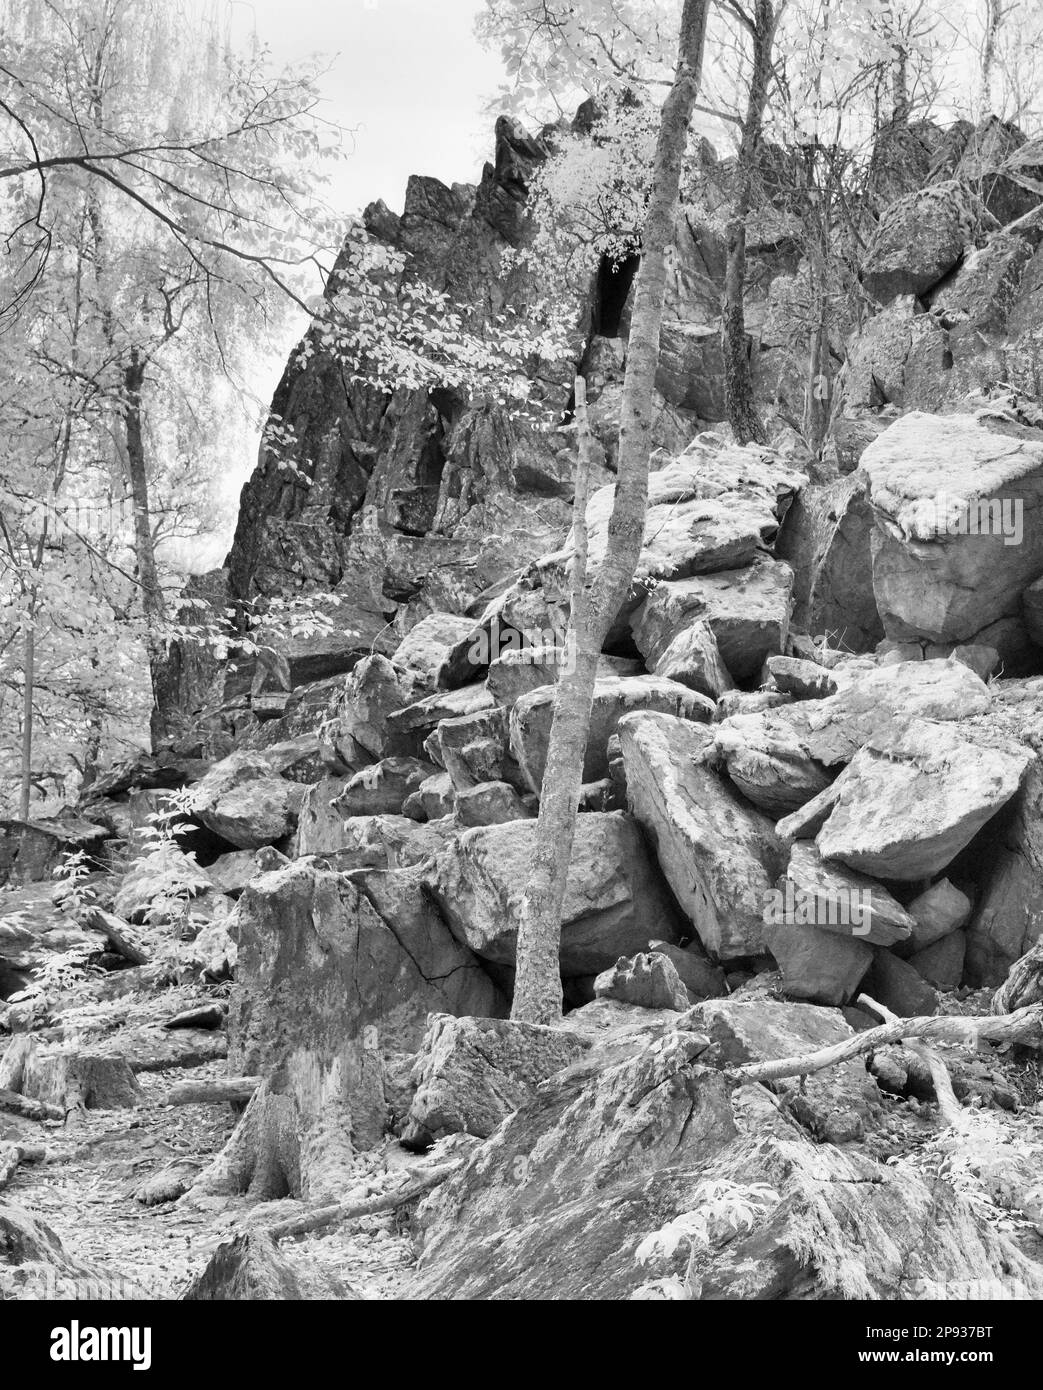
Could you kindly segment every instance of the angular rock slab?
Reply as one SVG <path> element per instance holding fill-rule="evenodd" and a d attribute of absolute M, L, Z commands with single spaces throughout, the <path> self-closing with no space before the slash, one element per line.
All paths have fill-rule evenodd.
<path fill-rule="evenodd" d="M 702 621 L 708 624 L 727 672 L 736 680 L 748 680 L 759 672 L 768 656 L 784 649 L 789 626 L 793 577 L 790 566 L 759 553 L 748 567 L 657 583 L 630 620 L 635 642 L 651 667 L 666 659 L 676 642 Z"/>
<path fill-rule="evenodd" d="M 651 938 L 677 939 L 678 921 L 670 896 L 635 821 L 620 813 L 588 813 L 578 816 L 564 903 L 560 961 L 564 977 L 591 975 L 609 967 L 621 956 L 645 950 Z M 464 831 L 426 873 L 425 882 L 457 938 L 484 959 L 512 966 L 523 895 L 529 881 L 536 838 L 536 821 L 526 820 Z"/>
<path fill-rule="evenodd" d="M 980 894 L 968 926 L 967 975 L 971 984 L 1001 985 L 1011 967 L 1043 936 L 1043 765 L 1037 753 L 1008 812 L 993 823 L 984 837 L 982 863 L 986 869 Z M 1035 719 L 1031 717 L 1025 736 L 1030 737 Z"/>
<path fill-rule="evenodd" d="M 915 951 L 921 951 L 931 946 L 941 939 L 964 926 L 971 915 L 972 904 L 969 898 L 947 879 L 943 878 L 912 900 L 908 906 L 908 911 L 913 920 L 912 936 L 910 944 Z"/>
<path fill-rule="evenodd" d="M 1017 792 L 1033 754 L 1026 748 L 1007 750 L 968 735 L 956 725 L 916 719 L 897 738 L 863 747 L 848 767 L 829 816 L 816 837 L 821 855 L 878 878 L 911 881 L 933 877 L 947 867 L 976 834 Z"/>
<path fill-rule="evenodd" d="M 830 768 L 849 761 L 867 741 L 895 736 L 913 716 L 942 720 L 957 720 L 984 713 L 991 705 L 990 689 L 967 667 L 958 661 L 935 660 L 898 663 L 854 674 L 832 695 L 722 720 L 715 732 L 716 743 L 732 780 L 747 798 L 776 818 L 792 815 L 820 795 L 830 795 Z"/>
<path fill-rule="evenodd" d="M 765 936 L 768 948 L 779 966 L 783 990 L 788 998 L 824 1005 L 840 1006 L 847 1003 L 854 997 L 873 962 L 873 950 L 860 939 L 814 926 L 797 924 L 781 919 L 765 925 Z"/>
<path fill-rule="evenodd" d="M 691 626 L 678 633 L 653 663 L 653 674 L 679 683 L 714 700 L 735 686 L 723 662 L 713 629 L 705 619 L 697 619 Z"/>
<path fill-rule="evenodd" d="M 787 513 L 774 552 L 793 567 L 793 624 L 796 629 L 815 635 L 830 635 L 832 643 L 852 652 L 870 651 L 884 634 L 873 591 L 871 541 L 874 528 L 873 512 L 867 497 L 868 482 L 864 473 L 857 471 L 830 484 L 805 488 Z"/>
<path fill-rule="evenodd" d="M 915 925 L 913 918 L 887 890 L 867 876 L 826 861 L 812 844 L 799 841 L 793 848 L 785 877 L 802 901 L 810 909 L 808 925 L 854 937 L 868 944 L 889 947 L 911 938 Z"/>
<path fill-rule="evenodd" d="M 409 632 L 397 648 L 392 658 L 394 665 L 410 673 L 428 689 L 438 688 L 442 683 L 440 678 L 449 655 L 460 641 L 474 630 L 473 620 L 454 614 L 443 612 L 434 612 L 421 619 Z"/>
<path fill-rule="evenodd" d="M 583 782 L 594 782 L 608 775 L 609 765 L 607 746 L 621 718 L 634 711 L 651 710 L 706 724 L 713 718 L 715 707 L 710 699 L 679 683 L 647 674 L 639 677 L 598 679 L 595 687 L 583 773 Z M 531 789 L 538 794 L 541 788 L 550 736 L 555 692 L 554 687 L 542 686 L 520 697 L 511 711 L 510 722 L 511 749 Z"/>
<path fill-rule="evenodd" d="M 625 768 L 630 806 L 652 839 L 662 871 L 705 948 L 716 958 L 726 960 L 761 953 L 764 948 L 764 913 L 771 888 L 784 863 L 784 853 L 770 820 L 746 805 L 705 761 L 713 747 L 711 731 L 664 714 L 631 714 L 620 721 L 618 730 Z"/>
<path fill-rule="evenodd" d="M 798 810 L 830 786 L 832 778 L 823 764 L 809 755 L 802 736 L 801 721 L 787 718 L 785 712 L 766 711 L 760 714 L 739 714 L 721 721 L 714 729 L 715 748 L 724 762 L 729 777 L 745 798 L 776 820 Z"/>
<path fill-rule="evenodd" d="M 341 774 L 349 773 L 367 765 L 388 754 L 416 751 L 408 740 L 396 746 L 388 722 L 390 717 L 416 701 L 421 691 L 419 679 L 414 672 L 406 672 L 394 666 L 389 659 L 379 654 L 374 654 L 361 660 L 330 700 L 321 735 L 321 751 L 329 769 Z"/>

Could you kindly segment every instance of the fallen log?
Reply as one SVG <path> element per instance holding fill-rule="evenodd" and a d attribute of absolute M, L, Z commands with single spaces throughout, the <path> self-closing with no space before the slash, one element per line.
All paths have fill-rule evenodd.
<path fill-rule="evenodd" d="M 264 1233 L 274 1241 L 290 1236 L 303 1234 L 335 1224 L 393 1210 L 410 1202 L 447 1179 L 464 1167 L 461 1160 L 428 1171 L 413 1182 L 392 1193 L 354 1203 L 348 1202 L 321 1207 L 303 1215 L 264 1228 Z"/>
<path fill-rule="evenodd" d="M 97 932 L 105 936 L 113 951 L 122 956 L 134 965 L 147 965 L 150 958 L 130 924 L 114 914 L 97 907 L 86 907 L 79 913 L 79 923 L 87 930 Z"/>
<path fill-rule="evenodd" d="M 966 1016 L 933 1016 L 897 1019 L 858 1033 L 826 1048 L 801 1056 L 751 1063 L 729 1070 L 728 1074 L 738 1080 L 763 1082 L 812 1074 L 888 1044 L 919 1038 L 930 1041 L 975 1047 L 981 1041 L 1003 1046 L 1015 1043 L 1039 1043 L 1043 1038 L 1043 1004 L 1035 1004 L 1006 1015 Z"/>
<path fill-rule="evenodd" d="M 5 1090 L 0 1090 L 0 1111 L 5 1111 L 30 1120 L 62 1120 L 65 1116 L 65 1111 L 57 1106 Z"/>
<path fill-rule="evenodd" d="M 245 1076 L 202 1081 L 192 1081 L 180 1083 L 172 1087 L 165 1101 L 169 1105 L 206 1104 L 226 1102 L 236 1104 L 244 1104 L 249 1101 L 260 1083 L 261 1077 Z"/>

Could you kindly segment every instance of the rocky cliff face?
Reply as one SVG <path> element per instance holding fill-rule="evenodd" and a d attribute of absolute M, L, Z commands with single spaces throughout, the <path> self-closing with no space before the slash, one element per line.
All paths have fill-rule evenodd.
<path fill-rule="evenodd" d="M 649 1295 L 638 1242 L 698 1207 L 710 1179 L 751 1182 L 757 1196 L 741 1241 L 708 1246 L 680 1283 L 669 1240 L 648 1261 L 681 1296 L 826 1297 L 907 1297 L 911 1250 L 928 1285 L 1002 1265 L 1035 1292 L 1040 1272 L 959 1198 L 890 1165 L 883 1095 L 949 1102 L 920 1053 L 879 1043 L 823 1080 L 742 1086 L 736 1069 L 850 1041 L 878 1006 L 900 1017 L 975 1014 L 1027 1005 L 1018 1037 L 1038 1045 L 1043 907 L 1043 543 L 1043 415 L 1038 404 L 1041 200 L 1017 178 L 1018 133 L 989 121 L 978 129 L 891 131 L 876 156 L 860 275 L 868 304 L 861 324 L 830 323 L 839 371 L 829 436 L 819 455 L 796 443 L 791 305 L 800 308 L 802 270 L 785 238 L 760 247 L 749 291 L 751 352 L 774 447 L 737 447 L 724 426 L 715 317 L 724 265 L 719 238 L 690 208 L 678 221 L 655 407 L 657 444 L 641 563 L 601 655 L 562 933 L 563 1027 L 527 1030 L 506 1020 L 565 624 L 574 444 L 564 427 L 575 369 L 588 376 L 599 456 L 587 517 L 592 570 L 605 552 L 632 266 L 574 287 L 575 357 L 526 368 L 549 429 L 445 390 L 383 391 L 347 377 L 316 336 L 290 363 L 272 407 L 283 428 L 247 485 L 227 569 L 194 584 L 193 595 L 214 606 L 309 598 L 328 608 L 329 626 L 304 637 L 263 631 L 260 653 L 225 664 L 184 646 L 173 650 L 164 695 L 182 726 L 153 756 L 99 780 L 78 820 L 8 845 L 0 861 L 12 880 L 37 878 L 63 835 L 105 861 L 173 790 L 197 863 L 179 863 L 212 977 L 238 958 L 228 1027 L 235 1066 L 262 1078 L 228 1148 L 196 1181 L 201 1194 L 326 1197 L 342 1192 L 358 1154 L 394 1134 L 415 1150 L 465 1135 L 477 1150 L 417 1220 L 423 1296 L 536 1296 L 545 1277 L 556 1294 Z M 554 133 L 534 139 L 501 120 L 495 158 L 476 189 L 413 179 L 402 218 L 372 206 L 366 226 L 480 324 L 538 294 L 532 270 L 504 269 L 502 252 L 527 238 L 526 188 Z M 119 920 L 162 914 L 169 863 L 110 880 Z M 957 1096 L 1011 1108 L 1019 1103 L 996 1061 L 952 1058 Z M 821 1235 L 842 1228 L 867 1255 L 864 1269 Z M 1038 1223 L 1039 1196 L 1021 1182 L 1018 1210 Z M 518 1235 L 507 1260 L 500 1246 L 505 1223 Z"/>
<path fill-rule="evenodd" d="M 877 954 L 901 943 L 816 935 L 764 920 L 764 904 L 799 843 L 815 841 L 829 893 L 854 892 L 845 874 L 868 875 L 904 909 L 911 895 L 952 872 L 969 909 L 949 927 L 960 939 L 931 979 L 995 983 L 1037 936 L 1036 891 L 1017 870 L 1034 843 L 1033 673 L 1043 670 L 1038 511 L 1043 490 L 1043 416 L 1025 391 L 1037 375 L 1041 220 L 1020 132 L 990 120 L 977 129 L 924 126 L 886 133 L 874 158 L 866 247 L 857 269 L 872 311 L 848 336 L 829 438 L 820 459 L 795 445 L 788 412 L 784 311 L 803 275 L 786 237 L 754 246 L 748 303 L 761 407 L 776 426 L 775 449 L 738 449 L 726 442 L 715 315 L 725 263 L 712 218 L 688 208 L 678 220 L 657 390 L 657 443 L 645 547 L 634 588 L 612 627 L 593 718 L 587 811 L 637 816 L 683 918 L 661 937 L 690 933 L 720 962 L 775 959 L 793 996 L 845 1003 Z M 606 538 L 632 264 L 572 286 L 574 360 L 526 368 L 549 429 L 446 390 L 380 390 L 346 375 L 315 332 L 289 364 L 272 408 L 283 429 L 246 486 L 227 570 L 196 589 L 209 598 L 254 603 L 305 595 L 330 603 L 330 630 L 297 640 L 283 636 L 228 671 L 183 649 L 172 652 L 168 695 L 189 723 L 209 701 L 208 748 L 246 758 L 324 730 L 313 770 L 300 825 L 303 851 L 414 860 L 447 846 L 430 888 L 471 949 L 509 966 L 513 897 L 494 872 L 525 853 L 549 725 L 556 644 L 564 630 L 573 443 L 563 428 L 575 369 L 587 375 L 601 462 L 587 517 L 594 570 Z M 478 330 L 506 305 L 521 309 L 545 290 L 532 268 L 502 255 L 528 241 L 527 186 L 555 139 L 499 121 L 495 156 L 477 188 L 411 179 L 401 218 L 378 203 L 364 214 L 370 236 L 409 255 L 410 273 L 447 292 Z M 728 165 L 699 155 L 704 198 L 725 196 Z M 600 903 L 611 835 L 590 858 L 592 903 Z M 792 215 L 783 154 L 772 151 L 776 207 Z M 906 824 L 903 799 L 913 791 L 938 817 Z M 331 801 L 355 818 L 386 818 L 344 833 L 327 809 Z M 565 952 L 565 976 L 586 990 L 601 961 L 586 971 Z M 933 738 L 964 766 L 956 776 L 926 753 Z M 1001 917 L 1015 878 L 1022 896 L 1016 921 Z M 483 925 L 479 901 L 490 890 L 503 909 Z M 984 835 L 1006 847 L 977 862 Z M 277 842 L 294 828 L 278 811 Z"/>

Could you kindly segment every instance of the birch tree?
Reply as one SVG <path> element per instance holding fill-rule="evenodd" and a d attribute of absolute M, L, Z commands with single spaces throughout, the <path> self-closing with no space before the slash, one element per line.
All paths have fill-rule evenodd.
<path fill-rule="evenodd" d="M 562 907 L 573 842 L 598 659 L 603 641 L 633 579 L 642 546 L 647 508 L 653 394 L 666 289 L 666 252 L 673 238 L 683 160 L 700 83 L 709 0 L 686 0 L 682 11 L 675 76 L 662 110 L 647 210 L 641 236 L 641 263 L 637 278 L 622 401 L 617 478 L 606 552 L 595 584 L 589 585 L 584 570 L 584 523 L 577 507 L 576 550 L 572 571 L 571 641 L 577 656 L 571 670 L 563 671 L 557 684 L 545 775 L 543 781 L 531 877 L 524 897 L 517 951 L 517 969 L 512 1018 L 543 1024 L 561 1015 L 561 987 L 558 961 Z"/>

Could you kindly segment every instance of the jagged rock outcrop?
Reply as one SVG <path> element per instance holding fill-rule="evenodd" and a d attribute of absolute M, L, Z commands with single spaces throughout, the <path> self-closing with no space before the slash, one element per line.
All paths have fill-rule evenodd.
<path fill-rule="evenodd" d="M 914 1298 L 953 1279 L 994 1278 L 1001 1267 L 1010 1297 L 1035 1297 L 1043 1285 L 1038 1268 L 964 1199 L 902 1165 L 885 1166 L 850 1146 L 814 1142 L 808 1131 L 854 1137 L 858 1108 L 872 1103 L 855 1090 L 849 1120 L 827 1098 L 790 1104 L 758 1087 L 731 1087 L 716 1068 L 724 1060 L 786 1056 L 809 1048 L 835 1025 L 827 1010 L 808 1010 L 808 1023 L 789 1011 L 775 1029 L 713 1023 L 714 1005 L 703 1005 L 656 1046 L 637 1040 L 619 1061 L 593 1051 L 589 1057 L 547 1081 L 420 1209 L 415 1222 L 421 1263 L 409 1296 L 439 1299 L 608 1299 L 658 1297 L 717 1299 Z M 727 1225 L 716 1237 L 656 1241 L 675 1219 L 700 1211 L 721 1181 L 737 1185 L 752 1209 L 751 1225 L 737 1232 Z M 862 1088 L 874 1086 L 860 1066 Z"/>

